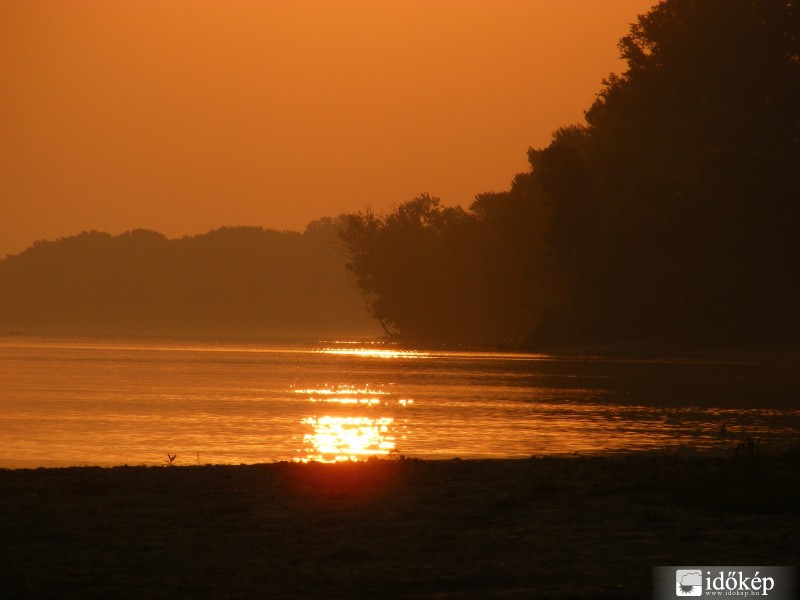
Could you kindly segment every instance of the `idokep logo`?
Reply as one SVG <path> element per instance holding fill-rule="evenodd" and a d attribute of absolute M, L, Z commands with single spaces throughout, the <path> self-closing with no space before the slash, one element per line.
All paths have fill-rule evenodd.
<path fill-rule="evenodd" d="M 796 600 L 800 597 L 798 593 L 796 571 L 795 567 L 769 566 L 682 566 L 677 565 L 670 567 L 655 567 L 653 573 L 653 600 L 673 600 L 677 598 L 694 597 L 708 598 L 719 597 L 761 598 L 772 600 Z"/>
<path fill-rule="evenodd" d="M 676 596 L 702 596 L 703 590 L 702 571 L 699 569 L 692 569 L 688 570 L 682 569 L 676 569 Z"/>

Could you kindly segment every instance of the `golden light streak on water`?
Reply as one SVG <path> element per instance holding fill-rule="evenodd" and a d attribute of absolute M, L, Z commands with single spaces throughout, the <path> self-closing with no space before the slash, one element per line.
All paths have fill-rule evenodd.
<path fill-rule="evenodd" d="M 796 399 L 800 382 L 795 362 L 634 361 L 479 352 L 399 351 L 383 344 L 322 342 L 318 345 L 123 339 L 0 337 L 0 467 L 145 464 L 163 465 L 169 453 L 176 465 L 257 463 L 273 460 L 360 460 L 394 454 L 424 458 L 519 458 L 547 454 L 691 450 L 731 455 L 737 445 L 755 436 L 769 452 L 796 446 L 800 420 Z"/>
<path fill-rule="evenodd" d="M 296 389 L 292 391 L 296 394 L 307 395 L 312 402 L 328 403 L 346 405 L 366 405 L 373 406 L 381 404 L 381 400 L 380 396 L 386 396 L 385 392 L 368 388 L 358 388 L 350 386 L 335 386 L 337 387 L 310 389 Z"/>
<path fill-rule="evenodd" d="M 378 390 L 373 390 L 369 388 L 358 388 L 347 386 L 337 386 L 332 388 L 299 389 L 294 389 L 294 393 L 300 394 L 333 395 L 369 394 L 374 395 L 385 395 L 385 392 Z"/>
<path fill-rule="evenodd" d="M 301 419 L 302 428 L 312 430 L 303 435 L 303 456 L 299 461 L 335 462 L 365 460 L 372 457 L 385 456 L 396 450 L 394 430 L 396 429 L 394 417 L 387 415 L 385 411 L 392 411 L 388 393 L 371 385 L 326 385 L 295 389 L 294 393 L 306 396 L 308 402 L 321 406 L 323 413 L 310 415 Z M 406 407 L 409 401 L 405 400 L 397 403 L 398 407 Z M 375 414 L 376 409 L 382 412 Z"/>
<path fill-rule="evenodd" d="M 313 433 L 304 435 L 304 443 L 308 448 L 308 455 L 301 461 L 333 462 L 362 460 L 376 456 L 385 456 L 395 449 L 395 439 L 389 430 L 395 419 L 388 417 L 375 418 L 365 417 L 346 417 L 324 416 L 304 418 L 303 423 L 313 427 Z"/>
<path fill-rule="evenodd" d="M 337 386 L 321 388 L 293 390 L 295 394 L 301 394 L 307 396 L 310 402 L 319 402 L 331 404 L 373 406 L 381 405 L 381 398 L 378 396 L 386 396 L 386 392 L 371 389 L 367 387 L 363 388 L 358 388 L 351 386 Z"/>
<path fill-rule="evenodd" d="M 421 358 L 426 358 L 431 356 L 429 353 L 417 351 L 379 348 L 325 348 L 318 351 L 319 353 L 332 355 L 347 356 L 355 356 L 369 358 L 380 358 L 387 359 L 408 358 L 412 359 Z"/>

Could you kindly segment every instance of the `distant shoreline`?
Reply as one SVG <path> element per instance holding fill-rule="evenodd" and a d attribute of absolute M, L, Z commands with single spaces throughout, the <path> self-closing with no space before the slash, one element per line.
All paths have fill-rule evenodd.
<path fill-rule="evenodd" d="M 442 342 L 396 339 L 389 339 L 381 335 L 364 332 L 337 332 L 323 331 L 318 335 L 303 333 L 279 332 L 273 333 L 162 331 L 139 331 L 21 330 L 17 331 L 0 331 L 0 338 L 71 338 L 157 340 L 228 343 L 303 343 L 334 342 L 390 346 L 405 350 L 427 352 L 487 352 L 550 355 L 554 356 L 647 359 L 723 359 L 752 362 L 788 362 L 800 364 L 800 343 L 775 343 L 713 346 L 707 345 L 659 345 L 634 343 L 562 345 L 531 347 L 513 344 Z"/>

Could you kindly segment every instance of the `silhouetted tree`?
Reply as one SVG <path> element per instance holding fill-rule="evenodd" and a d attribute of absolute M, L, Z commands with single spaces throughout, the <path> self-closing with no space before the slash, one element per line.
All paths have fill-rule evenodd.
<path fill-rule="evenodd" d="M 800 238 L 797 234 L 800 187 L 800 17 L 795 0 L 664 0 L 636 21 L 619 45 L 628 70 L 608 77 L 586 116 L 586 124 L 559 128 L 546 148 L 529 151 L 530 172 L 517 175 L 509 191 L 479 195 L 468 212 L 442 208 L 437 200 L 423 195 L 382 218 L 368 212 L 343 217 L 343 238 L 356 281 L 370 312 L 389 332 L 408 337 L 511 339 L 527 332 L 531 344 L 634 341 L 708 344 L 771 340 L 800 337 L 800 277 Z"/>
<path fill-rule="evenodd" d="M 439 199 L 424 194 L 399 206 L 395 212 L 380 218 L 369 212 L 345 216 L 341 236 L 349 259 L 347 266 L 354 274 L 358 287 L 362 290 L 368 310 L 390 335 L 401 334 L 417 338 L 434 338 L 447 337 L 460 326 L 468 325 L 462 321 L 468 312 L 467 301 L 457 296 L 467 283 L 465 269 L 469 251 L 464 245 L 469 218 L 461 208 L 441 208 Z"/>
<path fill-rule="evenodd" d="M 548 148 L 530 153 L 533 170 L 552 199 L 554 216 L 549 237 L 570 285 L 566 309 L 552 315 L 547 335 L 570 330 L 579 338 L 603 341 L 626 339 L 706 343 L 773 339 L 789 332 L 797 336 L 799 323 L 794 307 L 800 298 L 795 270 L 800 258 L 797 236 L 800 158 L 800 33 L 797 3 L 766 0 L 666 0 L 638 19 L 619 46 L 629 70 L 610 77 L 586 116 L 588 125 L 559 131 Z"/>
<path fill-rule="evenodd" d="M 357 286 L 362 291 L 369 313 L 380 322 L 389 335 L 413 340 L 505 343 L 512 341 L 533 324 L 543 305 L 552 302 L 552 285 L 546 272 L 543 236 L 535 232 L 538 221 L 541 234 L 545 207 L 539 186 L 527 175 L 518 176 L 510 192 L 481 194 L 468 211 L 454 207 L 442 207 L 439 200 L 426 194 L 405 203 L 383 218 L 368 212 L 344 216 L 341 236 Z"/>

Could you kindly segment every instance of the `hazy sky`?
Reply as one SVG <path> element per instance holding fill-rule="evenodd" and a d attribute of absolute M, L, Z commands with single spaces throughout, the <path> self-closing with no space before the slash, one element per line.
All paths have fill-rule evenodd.
<path fill-rule="evenodd" d="M 228 224 L 302 230 L 311 219 L 364 209 L 386 210 L 425 191 L 448 203 L 467 206 L 478 192 L 506 190 L 513 175 L 526 169 L 526 148 L 545 146 L 556 127 L 581 121 L 607 73 L 621 70 L 616 44 L 636 16 L 655 4 L 655 0 L 1 0 L 0 5 L 0 257 L 23 250 L 37 239 L 50 239 L 94 229 L 117 233 L 133 228 L 151 228 L 172 236 L 199 233 Z"/>

